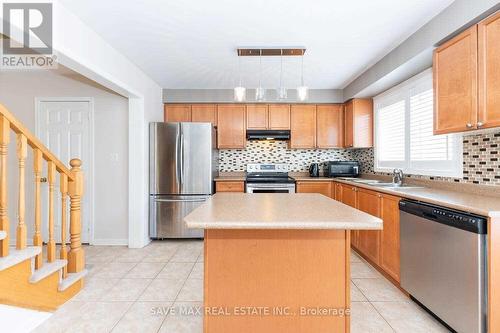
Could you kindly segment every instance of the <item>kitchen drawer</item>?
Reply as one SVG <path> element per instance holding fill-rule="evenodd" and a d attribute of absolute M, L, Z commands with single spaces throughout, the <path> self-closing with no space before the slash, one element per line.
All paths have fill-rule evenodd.
<path fill-rule="evenodd" d="M 221 182 L 216 182 L 216 192 L 244 192 L 244 182 L 242 181 L 225 181 Z"/>
<path fill-rule="evenodd" d="M 296 183 L 297 189 L 297 193 L 319 193 L 331 198 L 332 196 L 332 182 L 330 181 L 307 181 L 303 182 L 299 181 Z"/>

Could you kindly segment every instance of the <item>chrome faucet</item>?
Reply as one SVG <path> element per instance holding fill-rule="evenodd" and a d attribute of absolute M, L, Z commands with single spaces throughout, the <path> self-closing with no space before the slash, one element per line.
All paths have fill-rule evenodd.
<path fill-rule="evenodd" d="M 402 170 L 400 169 L 394 169 L 393 172 L 393 178 L 392 182 L 398 186 L 401 186 L 403 183 L 403 179 L 404 175 Z"/>

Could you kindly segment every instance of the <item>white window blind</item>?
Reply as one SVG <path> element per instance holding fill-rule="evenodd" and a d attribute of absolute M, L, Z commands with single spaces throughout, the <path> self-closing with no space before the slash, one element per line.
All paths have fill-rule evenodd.
<path fill-rule="evenodd" d="M 457 134 L 449 135 L 433 135 L 433 104 L 432 71 L 427 70 L 374 98 L 375 112 L 375 170 L 385 172 L 390 171 L 395 168 L 401 168 L 405 173 L 436 176 L 462 177 L 462 152 L 461 135 Z"/>
<path fill-rule="evenodd" d="M 380 151 L 380 158 L 384 161 L 405 161 L 405 148 L 404 144 L 405 128 L 405 101 L 403 100 L 384 107 L 379 110 L 379 122 L 380 126 L 379 130 L 380 134 L 379 138 L 380 142 L 386 149 Z"/>

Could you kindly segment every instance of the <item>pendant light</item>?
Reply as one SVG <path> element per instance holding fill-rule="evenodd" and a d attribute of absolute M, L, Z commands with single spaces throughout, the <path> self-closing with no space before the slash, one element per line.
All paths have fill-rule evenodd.
<path fill-rule="evenodd" d="M 255 96 L 256 101 L 264 101 L 265 99 L 265 90 L 266 89 L 262 88 L 261 82 L 262 74 L 262 50 L 260 50 L 259 55 L 259 87 L 256 89 Z"/>
<path fill-rule="evenodd" d="M 308 87 L 304 85 L 303 70 L 304 58 L 304 52 L 302 52 L 301 59 L 301 84 L 298 88 L 297 86 L 297 97 L 299 101 L 303 101 L 307 100 L 308 96 Z"/>
<path fill-rule="evenodd" d="M 285 86 L 283 84 L 283 50 L 281 50 L 280 57 L 280 82 L 279 87 L 277 90 L 277 96 L 278 100 L 286 100 L 287 98 L 287 90 Z"/>
<path fill-rule="evenodd" d="M 241 73 L 241 61 L 240 54 L 238 54 L 238 68 L 239 80 L 239 84 L 238 86 L 234 88 L 234 100 L 238 102 L 242 102 L 245 101 L 246 97 L 246 88 L 242 86 Z"/>

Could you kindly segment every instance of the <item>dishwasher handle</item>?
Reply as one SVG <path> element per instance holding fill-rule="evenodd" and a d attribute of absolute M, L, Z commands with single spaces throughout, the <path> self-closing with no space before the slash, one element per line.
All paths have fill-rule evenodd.
<path fill-rule="evenodd" d="M 448 208 L 444 207 L 421 202 L 409 200 L 401 200 L 399 204 L 400 211 L 410 214 L 418 216 L 430 221 L 443 224 L 460 229 L 478 234 L 487 234 L 487 220 L 485 217 Z"/>

